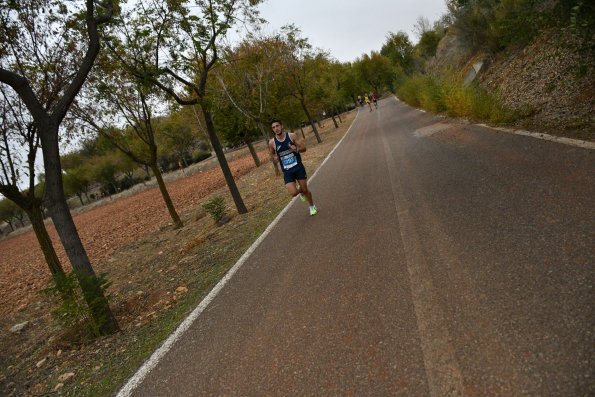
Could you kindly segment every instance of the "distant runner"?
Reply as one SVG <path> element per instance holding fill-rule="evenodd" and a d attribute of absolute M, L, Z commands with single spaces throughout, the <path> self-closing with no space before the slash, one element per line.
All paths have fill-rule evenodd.
<path fill-rule="evenodd" d="M 367 95 L 369 94 L 365 94 L 364 99 L 366 104 L 369 106 L 370 112 L 372 111 L 372 108 L 369 96 Z"/>
<path fill-rule="evenodd" d="M 378 108 L 378 101 L 376 96 L 373 92 L 371 95 L 371 98 L 374 104 L 375 108 Z"/>
<path fill-rule="evenodd" d="M 269 142 L 269 147 L 271 158 L 274 162 L 280 162 L 283 173 L 285 185 L 289 193 L 294 197 L 299 195 L 302 202 L 308 201 L 309 205 L 309 213 L 312 216 L 317 214 L 317 208 L 313 202 L 312 194 L 307 185 L 307 176 L 305 168 L 301 160 L 300 152 L 306 152 L 306 146 L 305 141 L 299 140 L 296 134 L 284 130 L 282 122 L 277 119 L 271 120 L 271 126 L 275 136 Z M 299 186 L 295 186 L 297 181 Z"/>

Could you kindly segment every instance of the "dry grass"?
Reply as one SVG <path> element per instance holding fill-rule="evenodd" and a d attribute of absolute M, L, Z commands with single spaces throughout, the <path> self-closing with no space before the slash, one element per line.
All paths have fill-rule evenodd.
<path fill-rule="evenodd" d="M 243 215 L 238 214 L 226 187 L 210 190 L 195 200 L 180 214 L 185 224 L 183 228 L 175 230 L 165 221 L 141 237 L 125 244 L 109 255 L 102 256 L 94 264 L 100 272 L 107 272 L 112 283 L 110 289 L 111 305 L 123 330 L 118 334 L 83 344 L 68 339 L 68 335 L 51 323 L 48 315 L 49 305 L 39 302 L 41 308 L 29 307 L 20 314 L 22 319 L 31 319 L 31 326 L 22 334 L 3 333 L 0 338 L 2 369 L 0 373 L 0 395 L 41 395 L 53 391 L 61 374 L 72 372 L 76 375 L 59 389 L 62 395 L 83 396 L 88 395 L 103 396 L 112 395 L 117 389 L 223 276 L 290 200 L 281 177 L 275 176 L 270 163 L 266 161 L 260 168 L 254 168 L 235 180 L 249 212 Z M 344 114 L 339 130 L 334 128 L 332 121 L 327 120 L 321 131 L 323 143 L 317 145 L 312 134 L 307 132 L 308 151 L 302 156 L 310 176 L 343 135 L 355 117 L 355 113 Z M 231 221 L 219 228 L 201 208 L 202 204 L 218 195 L 225 197 Z M 169 183 L 183 184 L 189 176 Z M 260 157 L 266 159 L 266 153 L 262 152 Z M 43 365 L 35 365 L 45 358 Z"/>

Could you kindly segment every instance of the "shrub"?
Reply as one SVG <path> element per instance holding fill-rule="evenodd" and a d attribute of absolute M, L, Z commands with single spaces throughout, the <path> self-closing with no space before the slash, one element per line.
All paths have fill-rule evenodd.
<path fill-rule="evenodd" d="M 192 162 L 197 163 L 206 159 L 210 157 L 212 152 L 200 149 L 198 149 L 192 152 Z"/>
<path fill-rule="evenodd" d="M 85 337 L 85 334 L 91 334 L 92 338 L 100 336 L 100 330 L 102 326 L 101 319 L 97 322 L 94 318 L 90 308 L 84 299 L 76 277 L 74 272 L 70 272 L 63 278 L 59 280 L 54 279 L 52 286 L 43 290 L 42 293 L 47 296 L 54 299 L 60 299 L 60 303 L 52 312 L 52 317 L 64 328 L 71 333 L 78 339 Z M 94 281 L 104 293 L 110 285 L 105 273 L 98 276 Z"/>
<path fill-rule="evenodd" d="M 423 108 L 433 112 L 444 112 L 453 117 L 463 117 L 496 123 L 502 123 L 514 121 L 520 115 L 503 106 L 496 98 L 477 85 L 465 85 L 461 79 L 453 75 L 439 78 L 429 76 L 415 75 L 403 82 L 397 91 L 400 98 L 410 105 Z"/>
<path fill-rule="evenodd" d="M 211 215 L 215 222 L 219 222 L 225 215 L 226 209 L 226 204 L 224 198 L 220 196 L 217 196 L 212 199 L 208 201 L 201 206 L 205 209 L 205 211 Z"/>
<path fill-rule="evenodd" d="M 438 113 L 446 110 L 443 98 L 444 98 L 444 94 L 440 80 L 432 76 L 423 76 L 421 90 L 419 93 L 420 97 L 420 103 L 422 107 L 431 111 Z"/>
<path fill-rule="evenodd" d="M 421 83 L 418 76 L 414 76 L 410 78 L 402 78 L 397 83 L 396 81 L 397 93 L 400 99 L 412 106 L 416 107 L 420 106 L 419 98 L 417 94 L 420 87 L 421 87 Z"/>

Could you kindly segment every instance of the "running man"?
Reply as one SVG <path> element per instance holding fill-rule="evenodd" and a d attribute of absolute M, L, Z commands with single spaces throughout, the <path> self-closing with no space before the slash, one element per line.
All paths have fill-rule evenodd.
<path fill-rule="evenodd" d="M 364 98 L 365 102 L 369 107 L 371 113 L 372 109 L 372 108 L 370 99 L 368 95 L 369 94 L 367 94 L 366 93 Z"/>
<path fill-rule="evenodd" d="M 284 130 L 282 122 L 278 118 L 271 121 L 272 129 L 275 135 L 269 142 L 269 149 L 272 161 L 280 163 L 283 173 L 285 185 L 289 193 L 294 197 L 298 195 L 303 202 L 308 201 L 310 216 L 317 215 L 317 209 L 313 202 L 312 194 L 307 185 L 307 176 L 305 168 L 302 162 L 300 153 L 306 152 L 306 146 L 305 141 L 299 140 L 296 134 Z M 296 180 L 298 184 L 296 187 Z"/>

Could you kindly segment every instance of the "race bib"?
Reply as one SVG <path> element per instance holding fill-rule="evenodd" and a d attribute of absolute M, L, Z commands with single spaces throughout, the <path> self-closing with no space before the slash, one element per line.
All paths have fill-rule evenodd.
<path fill-rule="evenodd" d="M 281 162 L 283 169 L 287 170 L 297 165 L 297 159 L 294 153 L 293 152 L 288 154 L 281 157 Z"/>

